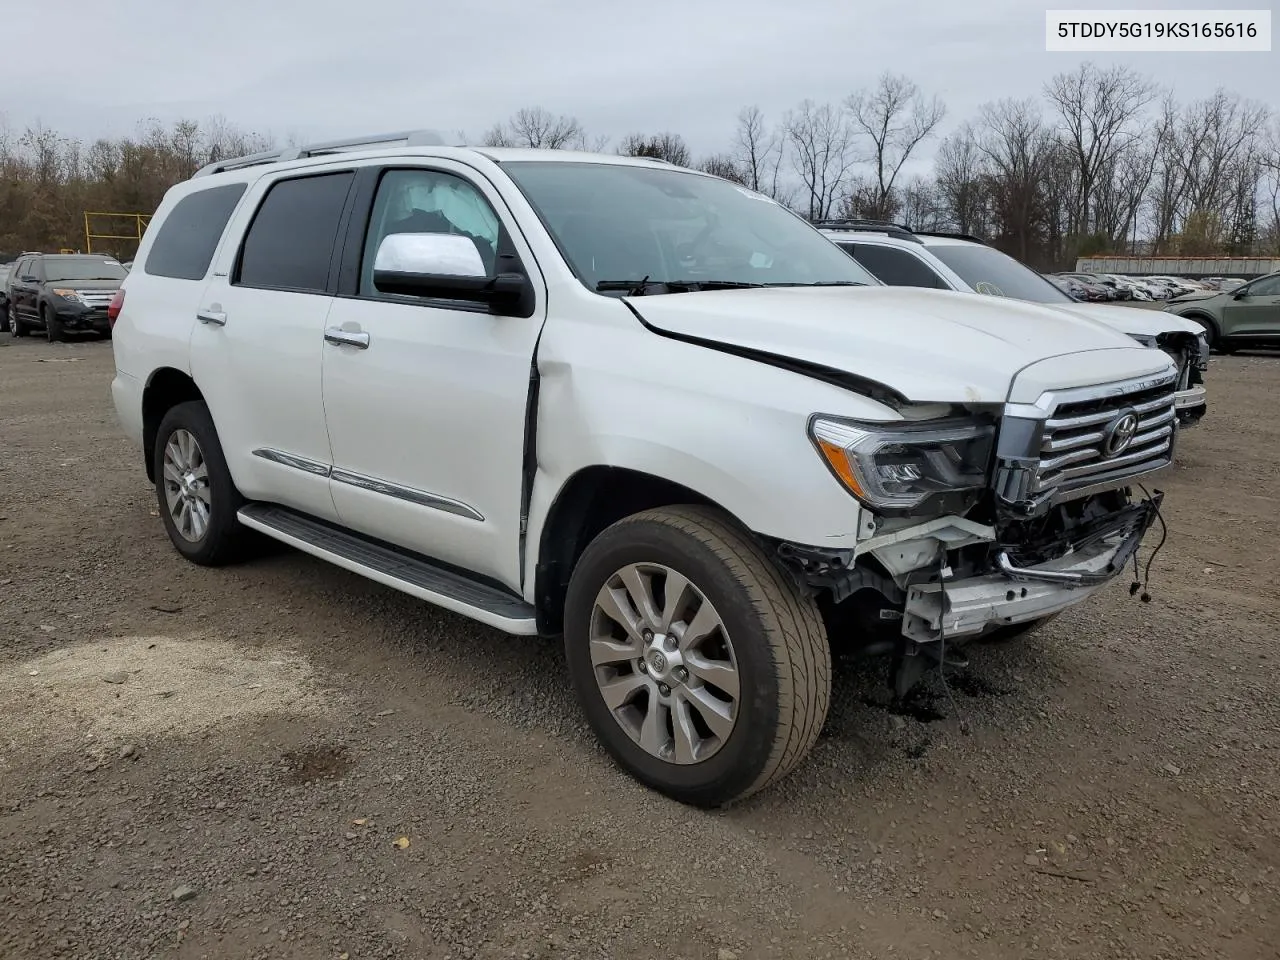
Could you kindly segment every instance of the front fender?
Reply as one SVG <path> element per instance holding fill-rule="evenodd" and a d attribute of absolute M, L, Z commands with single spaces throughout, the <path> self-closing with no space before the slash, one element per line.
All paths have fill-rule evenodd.
<path fill-rule="evenodd" d="M 526 547 L 526 569 L 532 569 L 547 517 L 557 496 L 576 473 L 593 466 L 624 468 L 682 485 L 727 511 L 748 529 L 766 537 L 817 546 L 849 549 L 856 543 L 861 507 L 830 474 L 807 436 L 807 421 L 814 412 L 881 420 L 898 419 L 894 411 L 850 391 L 752 360 L 661 337 L 635 326 L 569 322 L 546 328 L 538 359 L 539 384 L 534 479 L 530 498 Z"/>

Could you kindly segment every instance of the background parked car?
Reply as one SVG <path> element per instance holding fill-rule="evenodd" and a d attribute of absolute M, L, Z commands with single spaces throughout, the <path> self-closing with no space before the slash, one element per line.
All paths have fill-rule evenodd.
<path fill-rule="evenodd" d="M 1065 273 L 1057 276 L 1072 280 L 1078 284 L 1085 292 L 1084 300 L 1091 302 L 1106 302 L 1116 299 L 1115 291 L 1099 282 L 1096 278 L 1089 274 Z"/>
<path fill-rule="evenodd" d="M 1053 274 L 1042 274 L 1044 278 L 1072 299 L 1079 302 L 1089 301 L 1088 291 L 1082 283 L 1072 278 Z"/>
<path fill-rule="evenodd" d="M 1226 291 L 1190 293 L 1174 299 L 1165 307 L 1166 311 L 1197 322 L 1205 328 L 1211 347 L 1226 353 L 1243 346 L 1280 346 L 1280 273 L 1274 273 Z"/>
<path fill-rule="evenodd" d="M 43 328 L 50 343 L 62 340 L 68 332 L 95 332 L 104 337 L 110 336 L 107 308 L 127 273 L 115 259 L 100 256 L 37 254 L 18 258 L 10 281 L 8 309 L 11 333 L 19 338 L 34 329 Z"/>

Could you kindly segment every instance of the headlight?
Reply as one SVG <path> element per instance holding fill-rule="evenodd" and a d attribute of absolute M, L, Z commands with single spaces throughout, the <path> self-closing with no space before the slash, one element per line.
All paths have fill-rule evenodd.
<path fill-rule="evenodd" d="M 70 301 L 79 303 L 83 302 L 80 297 L 77 291 L 73 289 L 52 289 L 50 292 L 54 295 Z"/>
<path fill-rule="evenodd" d="M 809 422 L 810 438 L 833 474 L 862 504 L 885 516 L 906 514 L 917 516 L 965 512 L 976 503 L 986 485 L 995 432 L 994 424 L 966 420 L 872 423 L 815 415 Z"/>

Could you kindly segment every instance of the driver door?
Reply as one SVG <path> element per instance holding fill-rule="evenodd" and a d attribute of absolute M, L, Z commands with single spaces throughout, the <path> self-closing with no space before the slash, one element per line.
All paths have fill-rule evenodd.
<path fill-rule="evenodd" d="M 545 289 L 534 260 L 493 185 L 464 165 L 434 159 L 429 166 L 368 169 L 370 204 L 353 215 L 343 272 L 351 286 L 340 290 L 327 319 L 323 352 L 323 397 L 333 461 L 330 492 L 342 523 L 349 528 L 519 589 L 523 461 L 532 364 L 546 309 Z M 470 260 L 492 278 L 497 258 L 511 271 L 511 250 L 534 291 L 528 316 L 498 315 L 480 301 L 388 293 L 374 285 L 374 263 L 386 237 L 409 233 L 407 248 L 438 249 L 441 233 L 479 255 Z M 465 267 L 458 258 L 438 261 L 429 273 L 459 275 Z M 413 263 L 387 266 L 391 270 L 414 269 Z"/>

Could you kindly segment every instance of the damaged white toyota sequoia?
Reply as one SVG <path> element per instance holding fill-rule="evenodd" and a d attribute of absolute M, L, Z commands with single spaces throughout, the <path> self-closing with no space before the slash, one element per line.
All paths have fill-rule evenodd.
<path fill-rule="evenodd" d="M 886 649 L 899 693 L 974 637 L 1022 631 L 1085 599 L 1131 562 L 1160 505 L 1139 483 L 1173 461 L 1177 370 L 1169 357 L 1088 319 L 1011 300 L 882 285 L 811 226 L 771 200 L 724 180 L 651 160 L 559 152 L 445 146 L 435 135 L 411 133 L 324 144 L 218 162 L 167 192 L 113 306 L 116 410 L 155 485 L 162 520 L 177 551 L 199 565 L 232 562 L 261 534 L 510 634 L 563 636 L 570 677 L 589 723 L 615 760 L 646 784 L 689 804 L 721 806 L 777 781 L 804 760 L 828 713 L 832 644 Z"/>

